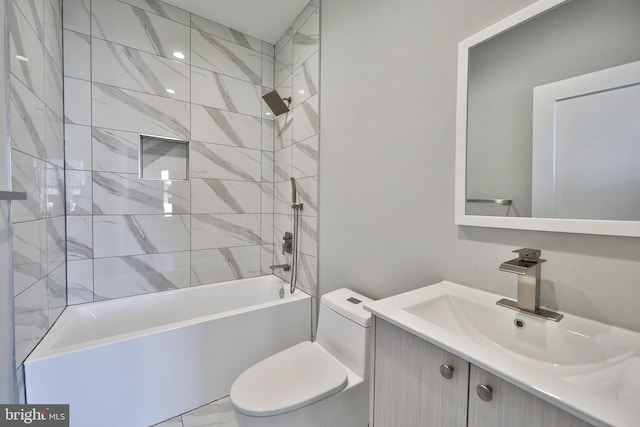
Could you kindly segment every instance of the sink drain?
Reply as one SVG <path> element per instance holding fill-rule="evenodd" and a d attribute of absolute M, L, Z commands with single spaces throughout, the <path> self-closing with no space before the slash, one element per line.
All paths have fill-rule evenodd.
<path fill-rule="evenodd" d="M 522 329 L 523 327 L 524 329 L 526 325 L 525 323 L 522 319 L 516 318 L 513 323 L 516 327 Z"/>

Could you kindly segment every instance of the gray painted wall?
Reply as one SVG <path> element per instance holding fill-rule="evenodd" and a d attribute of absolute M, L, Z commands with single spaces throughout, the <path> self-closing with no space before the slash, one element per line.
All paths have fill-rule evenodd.
<path fill-rule="evenodd" d="M 416 0 L 387 1 L 323 0 L 321 7 L 321 77 L 322 81 L 321 120 L 322 155 L 320 160 L 319 271 L 320 293 L 346 285 L 375 298 L 385 297 L 446 279 L 513 297 L 516 292 L 516 277 L 498 271 L 498 265 L 512 256 L 511 251 L 524 246 L 540 248 L 548 261 L 542 268 L 542 304 L 561 310 L 640 331 L 640 285 L 640 239 L 632 238 L 521 231 L 457 226 L 454 222 L 454 161 L 457 42 L 533 2 L 529 0 L 452 0 L 447 2 Z"/>

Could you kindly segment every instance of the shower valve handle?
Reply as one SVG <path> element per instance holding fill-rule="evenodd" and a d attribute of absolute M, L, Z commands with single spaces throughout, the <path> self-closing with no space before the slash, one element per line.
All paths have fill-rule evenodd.
<path fill-rule="evenodd" d="M 286 252 L 287 253 L 292 254 L 293 250 L 293 237 L 292 233 L 286 231 L 283 238 L 282 253 L 284 256 Z"/>

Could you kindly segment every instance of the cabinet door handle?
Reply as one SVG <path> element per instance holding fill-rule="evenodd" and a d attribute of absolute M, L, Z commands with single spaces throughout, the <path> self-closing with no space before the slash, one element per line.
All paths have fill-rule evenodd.
<path fill-rule="evenodd" d="M 488 402 L 492 400 L 493 394 L 493 388 L 489 385 L 485 384 L 481 384 L 476 387 L 476 389 L 477 395 L 484 401 Z"/>
<path fill-rule="evenodd" d="M 446 364 L 442 364 L 439 369 L 440 372 L 442 376 L 443 377 L 448 380 L 452 379 L 454 371 L 455 371 L 454 367 L 450 365 Z"/>

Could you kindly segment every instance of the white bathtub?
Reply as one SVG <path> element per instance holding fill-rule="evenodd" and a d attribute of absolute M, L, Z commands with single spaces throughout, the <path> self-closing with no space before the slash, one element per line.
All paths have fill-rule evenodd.
<path fill-rule="evenodd" d="M 274 276 L 259 277 L 68 307 L 45 337 L 25 362 L 25 374 L 27 402 L 33 404 L 70 404 L 71 426 L 82 427 L 146 427 L 181 414 L 228 395 L 234 379 L 253 364 L 292 345 L 310 339 L 311 298 L 300 290 L 291 295 L 287 284 Z M 280 300 L 279 291 L 282 286 L 285 290 L 285 298 Z"/>

